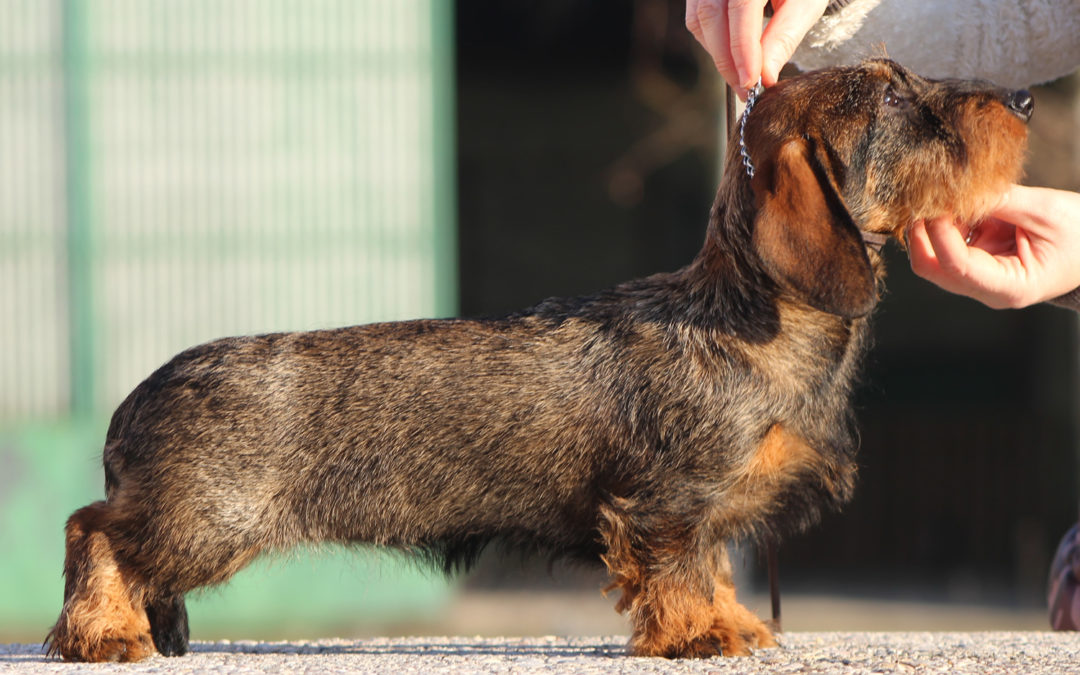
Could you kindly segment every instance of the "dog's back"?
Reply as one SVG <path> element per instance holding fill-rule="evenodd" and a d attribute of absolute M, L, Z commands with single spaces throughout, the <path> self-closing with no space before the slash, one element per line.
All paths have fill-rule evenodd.
<path fill-rule="evenodd" d="M 187 589 L 208 583 L 198 559 L 221 562 L 308 541 L 369 542 L 424 553 L 447 571 L 466 564 L 490 539 L 596 562 L 601 548 L 596 532 L 600 502 L 685 479 L 687 492 L 715 485 L 755 448 L 770 420 L 788 417 L 787 399 L 759 380 L 740 337 L 688 320 L 690 269 L 631 283 L 589 298 L 554 299 L 511 317 L 486 320 L 424 320 L 219 340 L 185 351 L 150 375 L 115 412 L 104 454 L 108 500 L 134 524 L 115 544 L 169 587 Z"/>

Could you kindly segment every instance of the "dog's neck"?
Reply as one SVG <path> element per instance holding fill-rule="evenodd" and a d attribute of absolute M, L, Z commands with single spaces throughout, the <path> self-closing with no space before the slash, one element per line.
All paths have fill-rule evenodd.
<path fill-rule="evenodd" d="M 694 262 L 685 270 L 693 286 L 701 292 L 720 298 L 735 298 L 737 306 L 761 316 L 771 314 L 778 317 L 780 304 L 787 302 L 800 304 L 784 291 L 782 283 L 770 275 L 754 244 L 754 231 L 759 209 L 749 179 L 741 169 L 741 164 L 737 160 L 729 163 L 712 208 L 704 244 Z M 863 237 L 878 283 L 883 279 L 883 267 L 880 249 L 886 242 L 888 236 L 863 232 Z"/>
<path fill-rule="evenodd" d="M 720 282 L 730 289 L 738 291 L 745 287 L 747 291 L 760 293 L 762 288 L 775 292 L 777 288 L 762 266 L 753 246 L 753 226 L 757 211 L 748 176 L 737 174 L 742 169 L 741 164 L 730 161 L 711 211 L 704 244 L 693 265 L 694 271 L 703 277 L 702 282 Z"/>
<path fill-rule="evenodd" d="M 730 181 L 723 181 L 712 209 L 704 246 L 690 265 L 668 277 L 678 291 L 678 299 L 665 296 L 674 301 L 668 310 L 685 322 L 738 337 L 748 343 L 769 343 L 779 332 L 779 289 L 762 268 L 751 247 L 753 207 L 748 184 L 745 195 L 735 195 L 743 189 Z"/>

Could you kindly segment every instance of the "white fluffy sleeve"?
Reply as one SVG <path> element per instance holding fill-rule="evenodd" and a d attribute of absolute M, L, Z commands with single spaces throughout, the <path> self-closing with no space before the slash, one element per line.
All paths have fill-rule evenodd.
<path fill-rule="evenodd" d="M 803 70 L 856 62 L 867 57 L 886 55 L 918 73 L 933 78 L 955 77 L 987 79 L 1004 86 L 1019 88 L 1052 80 L 1072 72 L 1080 63 L 1080 0 L 851 0 L 836 12 L 821 19 L 807 35 L 791 60 Z"/>

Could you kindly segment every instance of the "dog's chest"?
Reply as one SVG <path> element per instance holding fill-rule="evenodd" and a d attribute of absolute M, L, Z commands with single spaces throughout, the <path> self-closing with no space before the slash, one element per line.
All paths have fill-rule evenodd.
<path fill-rule="evenodd" d="M 734 485 L 732 492 L 747 500 L 763 499 L 771 501 L 777 493 L 796 481 L 804 474 L 815 473 L 818 466 L 822 461 L 822 456 L 800 437 L 780 424 L 772 426 L 748 460 L 736 471 Z"/>
<path fill-rule="evenodd" d="M 724 480 L 713 510 L 713 520 L 718 529 L 737 536 L 755 531 L 763 522 L 791 514 L 780 514 L 780 506 L 789 502 L 784 496 L 800 491 L 810 483 L 834 499 L 843 500 L 850 489 L 851 471 L 840 459 L 818 451 L 796 433 L 779 424 L 774 424 L 757 446 Z"/>

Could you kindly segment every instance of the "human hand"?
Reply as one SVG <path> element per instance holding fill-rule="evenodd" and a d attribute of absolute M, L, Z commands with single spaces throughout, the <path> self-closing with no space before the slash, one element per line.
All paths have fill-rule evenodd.
<path fill-rule="evenodd" d="M 1018 308 L 1059 297 L 1080 287 L 1080 193 L 1044 188 L 1013 185 L 1004 194 L 1001 202 L 984 222 L 978 224 L 969 244 L 965 241 L 968 229 L 948 216 L 915 223 L 908 233 L 909 253 L 912 268 L 916 274 L 951 292 L 971 297 L 993 308 Z"/>
<path fill-rule="evenodd" d="M 776 83 L 781 69 L 788 61 L 807 32 L 824 13 L 828 0 L 773 0 L 774 13 L 763 33 L 765 0 L 686 0 L 686 26 L 711 56 L 722 76 L 741 98 L 745 99 L 746 93 L 760 79 L 766 88 Z"/>

